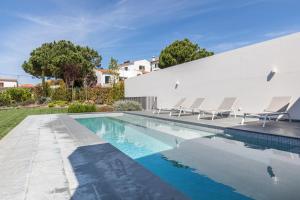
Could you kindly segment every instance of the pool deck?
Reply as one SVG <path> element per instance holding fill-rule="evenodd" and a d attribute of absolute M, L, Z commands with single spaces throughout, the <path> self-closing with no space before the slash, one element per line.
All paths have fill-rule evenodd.
<path fill-rule="evenodd" d="M 138 164 L 133 160 L 108 143 L 103 142 L 94 134 L 67 115 L 40 115 L 36 116 L 30 116 L 25 119 L 6 136 L 0 142 L 0 199 L 7 200 L 41 200 L 46 199 L 59 200 L 74 199 L 72 200 L 129 199 L 154 199 L 172 200 L 179 199 L 187 199 L 185 196 L 165 183 L 159 178 Z"/>
<path fill-rule="evenodd" d="M 209 117 L 202 119 L 198 120 L 196 115 L 184 115 L 180 117 L 175 115 L 170 117 L 168 113 L 156 114 L 151 113 L 153 112 L 147 111 L 132 111 L 127 113 L 149 117 L 152 117 L 166 120 L 170 120 L 176 122 L 181 122 L 190 124 L 194 125 L 198 125 L 210 128 L 224 129 L 231 129 L 243 131 L 252 132 L 269 135 L 279 136 L 291 138 L 296 139 L 300 139 L 300 122 L 292 122 L 290 123 L 286 121 L 277 121 L 279 122 L 271 121 L 267 122 L 265 127 L 262 127 L 262 122 L 255 118 L 249 118 L 245 121 L 245 125 L 241 125 L 242 118 L 238 117 L 234 118 L 235 117 L 218 118 L 212 121 Z"/>

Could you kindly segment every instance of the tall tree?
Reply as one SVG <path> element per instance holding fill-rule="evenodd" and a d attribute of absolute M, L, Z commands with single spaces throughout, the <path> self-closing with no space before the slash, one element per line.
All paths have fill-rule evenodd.
<path fill-rule="evenodd" d="M 118 70 L 118 61 L 112 57 L 110 58 L 109 69 L 112 70 Z"/>
<path fill-rule="evenodd" d="M 118 65 L 118 61 L 112 57 L 111 56 L 109 65 L 108 67 L 110 71 L 111 74 L 112 72 L 113 78 L 113 84 L 115 84 L 116 83 L 119 76 L 119 72 L 118 71 L 119 67 Z"/>
<path fill-rule="evenodd" d="M 88 85 L 89 80 L 94 81 L 95 77 L 94 68 L 100 65 L 102 59 L 98 52 L 88 47 L 84 47 L 76 45 L 69 41 L 62 40 L 57 42 L 46 43 L 31 52 L 29 60 L 25 61 L 22 67 L 25 71 L 36 77 L 44 79 L 45 77 L 63 79 L 68 87 L 73 87 L 75 82 L 79 82 L 83 85 Z"/>
<path fill-rule="evenodd" d="M 192 43 L 190 40 L 186 39 L 182 40 L 177 40 L 171 44 L 161 51 L 159 58 L 159 67 L 161 68 L 165 68 L 179 64 L 180 64 L 198 59 L 213 55 L 215 53 L 211 52 L 210 52 L 203 48 L 201 48 L 196 44 Z"/>

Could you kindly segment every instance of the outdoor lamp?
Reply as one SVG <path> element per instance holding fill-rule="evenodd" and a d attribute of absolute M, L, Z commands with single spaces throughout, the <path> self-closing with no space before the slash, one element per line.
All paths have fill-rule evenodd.
<path fill-rule="evenodd" d="M 178 80 L 177 80 L 175 84 L 175 89 L 177 89 L 180 83 Z"/>
<path fill-rule="evenodd" d="M 278 72 L 277 68 L 273 68 L 271 71 L 271 72 L 273 75 L 277 73 Z"/>

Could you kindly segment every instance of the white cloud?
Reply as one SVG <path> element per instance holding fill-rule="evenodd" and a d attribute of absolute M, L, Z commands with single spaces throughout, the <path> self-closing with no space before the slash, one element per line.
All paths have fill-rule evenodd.
<path fill-rule="evenodd" d="M 229 7 L 218 6 L 220 0 L 204 0 L 200 1 L 180 0 L 162 0 L 140 1 L 119 0 L 116 4 L 112 5 L 100 7 L 95 6 L 95 9 L 88 9 L 83 5 L 88 3 L 84 1 L 76 2 L 70 1 L 52 0 L 59 9 L 42 14 L 22 12 L 11 11 L 19 21 L 8 29 L 2 30 L 0 40 L 1 47 L 0 52 L 0 71 L 15 71 L 15 73 L 24 73 L 20 67 L 23 62 L 29 55 L 32 50 L 43 43 L 63 39 L 70 40 L 76 43 L 84 45 L 88 45 L 103 52 L 118 46 L 122 46 L 122 41 L 135 36 L 142 29 L 153 24 L 165 22 L 179 18 L 187 17 L 213 11 L 217 9 L 225 9 Z M 240 42 L 236 43 L 225 43 L 217 45 L 215 48 L 220 50 L 229 49 L 243 45 L 243 43 Z M 194 40 L 203 39 L 201 34 L 194 33 L 190 35 Z M 249 4 L 243 3 L 239 6 L 246 6 Z M 132 44 L 133 46 L 138 44 Z"/>

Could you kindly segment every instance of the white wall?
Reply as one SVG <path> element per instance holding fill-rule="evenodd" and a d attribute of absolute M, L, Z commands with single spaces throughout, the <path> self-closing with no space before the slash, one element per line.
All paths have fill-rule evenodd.
<path fill-rule="evenodd" d="M 139 69 L 139 66 L 144 66 L 145 68 L 144 72 L 150 72 L 151 70 L 151 68 L 150 61 L 146 60 L 137 60 L 139 61 L 135 61 L 131 64 L 124 66 L 121 67 L 119 71 L 120 77 L 130 78 L 135 77 L 139 75 L 143 75 L 142 70 Z M 125 70 L 125 67 L 129 68 L 127 69 L 129 70 Z"/>
<path fill-rule="evenodd" d="M 197 97 L 206 97 L 203 107 L 210 109 L 216 108 L 220 103 L 224 97 L 237 97 L 239 101 L 237 107 L 242 108 L 242 112 L 261 112 L 268 104 L 273 96 L 293 96 L 292 104 L 300 97 L 300 33 L 290 35 L 264 42 L 219 54 L 206 58 L 175 66 L 147 74 L 142 76 L 129 79 L 125 81 L 125 97 L 142 96 L 157 96 L 159 106 L 171 106 L 182 97 L 187 97 L 189 100 L 188 104 Z M 300 101 L 290 107 L 290 112 L 293 118 L 300 119 Z M 267 80 L 269 74 L 273 68 L 277 68 L 278 71 L 271 80 Z M 180 82 L 179 87 L 175 89 L 176 80 Z"/>
<path fill-rule="evenodd" d="M 17 87 L 17 82 L 11 81 L 0 81 L 2 84 L 3 82 L 3 86 L 4 88 Z"/>

